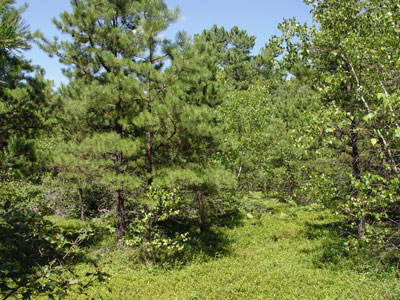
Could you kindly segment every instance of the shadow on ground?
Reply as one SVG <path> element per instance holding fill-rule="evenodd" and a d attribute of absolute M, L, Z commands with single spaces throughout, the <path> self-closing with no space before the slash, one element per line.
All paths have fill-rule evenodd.
<path fill-rule="evenodd" d="M 228 234 L 226 229 L 232 229 L 238 226 L 242 226 L 244 217 L 239 211 L 233 211 L 223 214 L 208 218 L 207 223 L 207 229 L 203 232 L 200 231 L 198 223 L 198 219 L 193 219 L 177 222 L 173 222 L 167 225 L 168 235 L 173 236 L 177 233 L 189 233 L 189 241 L 186 243 L 184 251 L 177 257 L 172 258 L 175 262 L 179 261 L 179 265 L 185 265 L 195 260 L 198 261 L 208 261 L 212 259 L 219 258 L 230 254 L 232 240 Z"/>
<path fill-rule="evenodd" d="M 313 263 L 318 267 L 337 266 L 344 259 L 349 257 L 349 251 L 346 242 L 352 232 L 351 228 L 341 221 L 336 221 L 321 223 L 320 221 L 314 222 L 307 221 L 305 224 L 304 234 L 307 239 L 315 241 L 315 248 L 302 250 L 303 253 L 312 256 Z"/>

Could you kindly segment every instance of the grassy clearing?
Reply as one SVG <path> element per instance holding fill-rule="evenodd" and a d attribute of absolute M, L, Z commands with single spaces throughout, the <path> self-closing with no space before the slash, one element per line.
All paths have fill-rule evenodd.
<path fill-rule="evenodd" d="M 271 202 L 271 213 L 257 217 L 244 219 L 241 225 L 232 228 L 212 229 L 222 239 L 214 241 L 214 246 L 222 251 L 217 251 L 211 256 L 200 251 L 193 260 L 185 265 L 171 268 L 137 265 L 132 252 L 113 250 L 98 250 L 94 253 L 102 257 L 98 260 L 104 263 L 103 270 L 111 275 L 109 283 L 91 287 L 88 291 L 92 299 L 135 299 L 148 300 L 153 299 L 206 300 L 272 299 L 400 299 L 400 282 L 396 275 L 387 273 L 377 276 L 373 269 L 362 266 L 362 261 L 350 255 L 344 257 L 340 239 L 334 239 L 337 218 L 327 211 L 308 211 L 304 208 L 295 208 Z M 71 295 L 69 299 L 89 299 L 86 295 Z M 82 273 L 87 271 L 87 265 L 81 264 L 77 270 Z"/>

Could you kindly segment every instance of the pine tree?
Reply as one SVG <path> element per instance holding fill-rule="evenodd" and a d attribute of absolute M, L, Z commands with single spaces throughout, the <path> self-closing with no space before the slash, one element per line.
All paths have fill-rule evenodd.
<path fill-rule="evenodd" d="M 69 143 L 67 154 L 91 162 L 80 164 L 87 169 L 77 168 L 76 180 L 84 178 L 83 173 L 89 173 L 105 185 L 114 189 L 117 220 L 117 241 L 121 240 L 124 233 L 124 204 L 129 194 L 138 194 L 156 181 L 161 185 L 173 170 L 179 170 L 179 180 L 169 182 L 168 187 L 181 183 L 188 178 L 185 170 L 190 170 L 191 177 L 195 177 L 188 186 L 198 194 L 212 190 L 205 185 L 216 187 L 207 170 L 215 169 L 216 163 L 212 163 L 212 158 L 218 154 L 222 138 L 213 108 L 221 102 L 220 89 L 214 82 L 217 71 L 209 57 L 211 49 L 202 43 L 193 44 L 181 34 L 176 44 L 161 38 L 160 33 L 177 18 L 177 11 L 168 9 L 164 2 L 159 0 L 125 1 L 113 1 L 93 0 L 89 1 L 73 1 L 73 13 L 64 12 L 55 24 L 63 32 L 69 34 L 72 40 L 67 42 L 49 41 L 43 38 L 42 48 L 60 59 L 68 68 L 64 72 L 72 81 L 60 91 L 64 100 L 66 129 L 70 132 L 63 138 Z M 227 176 L 217 175 L 223 179 Z M 204 210 L 200 208 L 201 216 Z"/>
<path fill-rule="evenodd" d="M 29 33 L 28 27 L 21 19 L 21 14 L 24 8 L 16 9 L 12 5 L 15 1 L 3 1 L 0 5 L 0 160 L 1 176 L 22 178 L 31 176 L 36 169 L 41 169 L 37 163 L 38 158 L 36 151 L 38 139 L 48 128 L 52 113 L 52 106 L 50 102 L 52 97 L 51 83 L 44 79 L 44 71 L 38 67 L 32 66 L 30 62 L 24 59 L 21 51 L 28 49 Z"/>
<path fill-rule="evenodd" d="M 169 44 L 158 36 L 177 16 L 177 12 L 168 9 L 164 2 L 159 0 L 143 1 L 115 1 L 93 0 L 91 1 L 76 1 L 72 3 L 73 13 L 61 13 L 61 20 L 53 20 L 59 30 L 70 35 L 72 41 L 59 43 L 57 40 L 50 42 L 45 39 L 42 47 L 51 54 L 59 57 L 61 62 L 68 66 L 64 73 L 72 80 L 65 92 L 73 98 L 67 98 L 70 106 L 80 106 L 79 112 L 86 127 L 83 133 L 75 134 L 75 142 L 82 145 L 90 145 L 90 152 L 74 154 L 93 159 L 93 163 L 100 163 L 104 168 L 98 166 L 98 173 L 102 180 L 115 187 L 117 226 L 117 241 L 120 241 L 124 233 L 124 203 L 126 199 L 126 191 L 132 181 L 136 182 L 135 178 L 147 178 L 147 185 L 151 185 L 153 166 L 153 124 L 157 122 L 153 108 L 156 95 L 162 90 L 163 74 L 161 70 L 164 62 L 168 55 L 159 55 L 160 51 L 168 52 Z M 142 146 L 125 147 L 127 142 Z M 99 146 L 93 146 L 94 140 Z"/>
<path fill-rule="evenodd" d="M 242 30 L 235 26 L 228 31 L 223 27 L 218 28 L 215 24 L 211 29 L 203 31 L 198 37 L 202 39 L 213 49 L 212 55 L 214 62 L 223 73 L 225 80 L 233 90 L 246 90 L 254 83 L 259 80 L 264 80 L 273 81 L 271 80 L 281 81 L 284 75 L 276 66 L 276 58 L 280 55 L 282 50 L 278 38 L 272 38 L 261 50 L 259 54 L 255 55 L 252 53 L 256 38 L 255 36 L 248 35 L 247 30 Z"/>
<path fill-rule="evenodd" d="M 217 114 L 217 109 L 223 102 L 225 89 L 218 78 L 220 72 L 213 59 L 214 48 L 197 36 L 192 43 L 182 33 L 178 42 L 179 48 L 175 55 L 170 68 L 166 70 L 166 74 L 170 80 L 170 85 L 166 92 L 165 104 L 168 109 L 169 117 L 167 138 L 159 145 L 163 150 L 158 157 L 158 168 L 155 179 L 155 183 L 166 187 L 177 186 L 188 193 L 187 197 L 192 197 L 197 201 L 189 203 L 187 209 L 196 209 L 198 213 L 200 231 L 206 231 L 206 214 L 221 209 L 216 202 L 216 196 L 220 196 L 236 185 L 233 174 L 223 166 L 221 157 L 223 152 L 227 151 L 226 134 L 225 126 L 221 122 Z"/>

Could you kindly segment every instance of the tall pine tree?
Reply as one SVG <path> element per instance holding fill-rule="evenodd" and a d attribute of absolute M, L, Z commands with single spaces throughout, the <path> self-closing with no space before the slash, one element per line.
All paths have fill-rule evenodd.
<path fill-rule="evenodd" d="M 204 215 L 202 194 L 216 189 L 215 180 L 207 170 L 213 170 L 220 182 L 227 181 L 223 169 L 218 169 L 215 160 L 223 138 L 213 108 L 221 103 L 220 87 L 214 83 L 218 70 L 209 58 L 211 49 L 202 42 L 191 43 L 182 33 L 175 44 L 161 37 L 161 33 L 177 18 L 177 10 L 170 10 L 161 0 L 123 1 L 88 0 L 73 2 L 73 13 L 64 12 L 55 24 L 61 31 L 70 35 L 71 41 L 49 41 L 42 37 L 42 48 L 52 55 L 58 56 L 61 62 L 67 66 L 65 73 L 72 81 L 62 89 L 66 110 L 71 111 L 65 115 L 67 133 L 64 137 L 65 143 L 79 145 L 66 147 L 67 151 L 59 156 L 73 155 L 78 161 L 82 159 L 92 161 L 79 165 L 86 166 L 89 173 L 105 185 L 114 189 L 117 221 L 117 240 L 120 241 L 124 233 L 124 204 L 129 194 L 139 194 L 154 182 L 169 187 L 182 183 L 197 194 L 200 216 Z M 83 168 L 74 168 L 79 173 L 75 179 L 85 178 Z"/>

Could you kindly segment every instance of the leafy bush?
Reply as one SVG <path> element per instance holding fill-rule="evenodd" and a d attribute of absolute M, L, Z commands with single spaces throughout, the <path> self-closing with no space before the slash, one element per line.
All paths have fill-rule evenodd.
<path fill-rule="evenodd" d="M 342 206 L 343 211 L 351 217 L 352 226 L 356 227 L 359 221 L 363 218 L 365 219 L 365 235 L 363 240 L 363 244 L 373 251 L 377 251 L 376 255 L 380 256 L 382 262 L 389 260 L 400 262 L 400 257 L 399 208 L 400 199 L 399 190 L 400 176 L 394 176 L 387 179 L 374 172 L 363 172 L 360 181 L 351 176 L 351 182 L 354 190 L 358 191 L 358 197 L 349 194 Z"/>
<path fill-rule="evenodd" d="M 239 195 L 242 196 L 239 201 L 240 209 L 245 212 L 247 213 L 254 214 L 263 214 L 269 211 L 271 209 L 270 208 L 267 204 L 266 198 L 264 194 L 261 192 L 249 192 L 244 195 Z"/>
<path fill-rule="evenodd" d="M 48 212 L 49 208 L 48 203 L 45 202 L 42 196 L 43 194 L 43 186 L 33 183 L 29 181 L 19 180 L 3 180 L 2 183 L 2 188 L 0 188 L 0 204 L 4 206 L 6 199 L 7 199 L 13 207 L 22 207 L 30 209 L 34 211 Z"/>
<path fill-rule="evenodd" d="M 165 190 L 150 187 L 146 195 L 149 202 L 156 205 L 150 208 L 145 206 L 139 211 L 134 221 L 130 226 L 125 241 L 125 245 L 132 247 L 137 247 L 140 251 L 141 258 L 147 261 L 157 262 L 167 257 L 173 256 L 184 249 L 185 242 L 188 242 L 188 232 L 169 234 L 165 225 L 175 217 L 179 216 L 181 212 L 180 208 L 181 200 L 177 195 L 175 191 L 170 192 Z"/>
<path fill-rule="evenodd" d="M 52 214 L 54 214 L 65 217 L 77 217 L 80 215 L 80 211 L 78 193 L 78 189 L 75 183 L 71 180 L 66 179 L 61 176 L 56 177 L 46 177 L 43 181 L 43 197 L 49 208 Z M 82 190 L 83 205 L 85 216 L 90 217 L 97 217 L 111 210 L 114 202 L 112 192 L 107 187 L 96 182 L 91 182 L 90 184 L 86 184 Z"/>
<path fill-rule="evenodd" d="M 84 254 L 84 248 L 79 246 L 93 235 L 92 231 L 83 229 L 72 232 L 66 232 L 55 226 L 41 215 L 31 210 L 10 207 L 10 201 L 7 201 L 0 209 L 0 261 L 0 293 L 4 299 L 20 296 L 24 299 L 30 299 L 32 295 L 46 294 L 52 299 L 56 294 L 61 300 L 71 289 L 76 288 L 79 293 L 84 292 L 84 288 L 95 280 L 104 280 L 104 274 L 100 272 L 88 273 L 84 284 L 74 278 L 73 263 Z"/>

